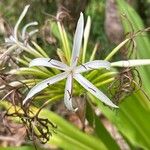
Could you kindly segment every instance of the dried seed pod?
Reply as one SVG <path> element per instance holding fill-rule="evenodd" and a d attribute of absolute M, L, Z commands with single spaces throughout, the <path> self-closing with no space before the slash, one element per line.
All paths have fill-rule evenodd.
<path fill-rule="evenodd" d="M 131 94 L 137 90 L 141 89 L 142 83 L 140 76 L 140 75 L 137 69 L 133 68 L 126 68 L 124 69 L 117 75 L 115 79 L 110 85 L 108 88 L 111 96 L 115 104 L 116 102 L 116 104 L 120 103 L 120 101 Z"/>

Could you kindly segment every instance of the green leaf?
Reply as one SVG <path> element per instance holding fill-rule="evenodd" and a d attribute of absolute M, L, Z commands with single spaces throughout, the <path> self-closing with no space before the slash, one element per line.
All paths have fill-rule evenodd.
<path fill-rule="evenodd" d="M 117 128 L 122 134 L 123 136 L 127 138 L 129 142 L 136 147 L 138 147 L 146 149 L 150 149 L 150 144 L 149 140 L 150 134 L 149 125 L 150 119 L 149 114 L 150 116 L 150 104 L 148 100 L 146 99 L 141 91 L 138 92 L 127 98 L 121 103 L 117 112 L 110 109 L 111 108 L 105 107 L 97 100 L 91 95 L 88 96 L 93 100 L 93 101 L 101 110 L 109 120 L 113 123 L 114 123 Z"/>
<path fill-rule="evenodd" d="M 101 139 L 105 144 L 106 146 L 107 144 L 108 149 L 114 150 L 118 150 L 120 149 L 116 142 L 115 141 L 111 136 L 109 132 L 106 129 L 102 123 L 100 119 L 94 112 L 90 103 L 87 103 L 86 110 L 86 116 L 88 121 L 90 125 L 94 127 L 94 131 L 97 137 Z"/>

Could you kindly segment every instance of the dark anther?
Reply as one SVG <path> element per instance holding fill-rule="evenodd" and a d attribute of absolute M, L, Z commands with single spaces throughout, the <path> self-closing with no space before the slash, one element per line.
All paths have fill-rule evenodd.
<path fill-rule="evenodd" d="M 50 83 L 47 83 L 48 86 L 50 86 Z"/>
<path fill-rule="evenodd" d="M 92 90 L 96 93 L 96 90 L 92 89 L 94 88 L 89 87 L 88 88 Z"/>
<path fill-rule="evenodd" d="M 69 91 L 68 89 L 67 91 L 69 95 L 69 101 L 70 99 L 71 101 L 72 95 Z"/>
<path fill-rule="evenodd" d="M 86 66 L 82 64 L 80 65 L 82 66 L 87 70 Z"/>
<path fill-rule="evenodd" d="M 50 62 L 52 59 L 51 58 L 47 61 Z"/>

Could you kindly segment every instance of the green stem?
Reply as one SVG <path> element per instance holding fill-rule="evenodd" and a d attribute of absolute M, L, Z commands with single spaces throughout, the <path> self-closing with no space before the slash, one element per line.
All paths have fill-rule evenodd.
<path fill-rule="evenodd" d="M 122 42 L 116 47 L 111 51 L 111 53 L 104 59 L 108 61 L 109 60 L 120 50 L 120 48 L 124 46 L 130 39 L 129 38 L 127 39 Z"/>

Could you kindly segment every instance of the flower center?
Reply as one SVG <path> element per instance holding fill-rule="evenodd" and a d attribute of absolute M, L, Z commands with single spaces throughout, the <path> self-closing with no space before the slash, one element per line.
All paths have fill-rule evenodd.
<path fill-rule="evenodd" d="M 65 71 L 68 72 L 69 74 L 73 74 L 71 75 L 75 74 L 75 67 L 69 67 L 69 69 Z"/>

